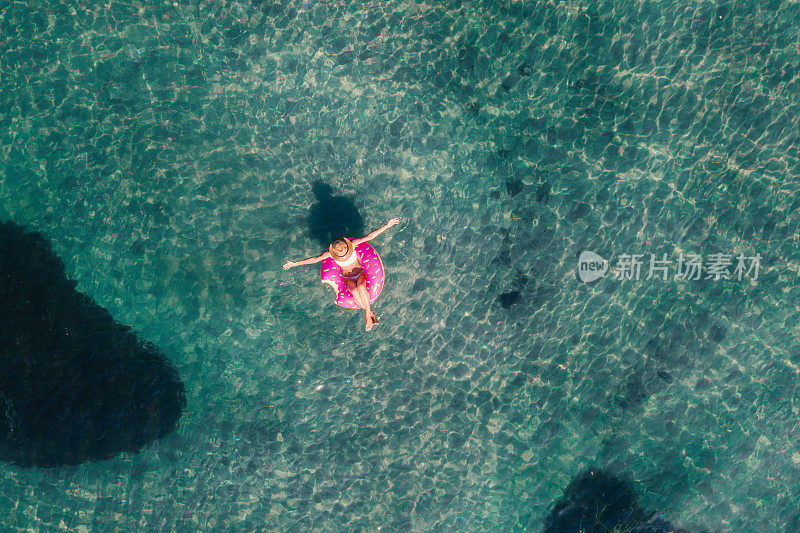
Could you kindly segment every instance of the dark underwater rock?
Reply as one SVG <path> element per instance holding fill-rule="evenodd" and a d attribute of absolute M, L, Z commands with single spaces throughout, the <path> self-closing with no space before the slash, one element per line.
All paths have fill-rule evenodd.
<path fill-rule="evenodd" d="M 183 384 L 178 374 L 155 345 L 141 340 L 127 326 L 117 323 L 106 310 L 75 289 L 75 281 L 67 278 L 62 261 L 54 254 L 48 241 L 40 233 L 27 233 L 21 226 L 8 222 L 0 225 L 0 459 L 22 466 L 52 467 L 108 458 L 123 451 L 132 452 L 174 430 L 186 403 Z"/>
<path fill-rule="evenodd" d="M 516 196 L 518 194 L 523 191 L 524 185 L 520 180 L 510 179 L 507 178 L 505 182 L 508 194 L 512 197 Z"/>
<path fill-rule="evenodd" d="M 636 495 L 629 483 L 595 468 L 590 468 L 580 474 L 567 486 L 562 497 L 555 504 L 551 512 L 545 519 L 545 532 L 551 533 L 588 532 L 607 532 L 615 528 L 631 528 L 646 521 L 646 517 L 638 504 Z"/>
<path fill-rule="evenodd" d="M 513 290 L 508 292 L 500 294 L 498 297 L 501 307 L 508 308 L 515 304 L 519 300 L 521 295 L 521 291 L 517 290 Z"/>
<path fill-rule="evenodd" d="M 344 196 L 335 196 L 333 188 L 318 179 L 311 186 L 317 202 L 312 206 L 308 218 L 309 228 L 312 238 L 318 242 L 321 247 L 326 248 L 337 238 L 342 237 L 360 238 L 365 234 L 363 218 L 360 214 L 356 205 L 352 200 Z"/>
<path fill-rule="evenodd" d="M 646 514 L 639 505 L 637 496 L 630 483 L 596 468 L 589 468 L 573 479 L 544 521 L 544 533 L 689 533 L 684 530 L 676 528 L 666 521 Z"/>

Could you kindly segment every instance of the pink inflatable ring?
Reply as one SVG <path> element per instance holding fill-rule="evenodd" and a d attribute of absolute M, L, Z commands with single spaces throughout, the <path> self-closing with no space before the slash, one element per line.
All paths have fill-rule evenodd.
<path fill-rule="evenodd" d="M 366 286 L 372 303 L 377 299 L 381 292 L 384 284 L 384 270 L 382 262 L 378 254 L 368 242 L 362 242 L 355 247 L 355 252 L 363 268 L 366 279 Z M 345 284 L 341 269 L 331 257 L 322 261 L 320 269 L 321 281 L 330 285 L 337 292 L 336 305 L 350 309 L 356 309 L 360 308 Z"/>

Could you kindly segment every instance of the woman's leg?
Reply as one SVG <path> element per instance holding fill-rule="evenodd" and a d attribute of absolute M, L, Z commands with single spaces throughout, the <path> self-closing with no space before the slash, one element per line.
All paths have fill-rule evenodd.
<path fill-rule="evenodd" d="M 364 308 L 364 304 L 362 294 L 357 285 L 356 281 L 348 278 L 344 278 L 345 284 L 348 290 L 351 294 L 359 307 Z"/>
<path fill-rule="evenodd" d="M 361 305 L 365 310 L 368 325 L 367 329 L 369 330 L 371 326 L 378 323 L 377 317 L 371 309 L 370 296 L 366 286 L 366 278 L 364 273 L 362 272 L 358 279 L 357 288 L 361 294 L 362 300 L 367 305 Z"/>
<path fill-rule="evenodd" d="M 359 290 L 357 282 L 351 279 L 345 278 L 345 282 L 346 286 L 354 298 L 356 302 L 360 307 L 365 309 L 366 330 L 369 331 L 374 324 L 377 323 L 377 320 L 369 309 L 369 303 L 370 305 L 368 294 L 365 301 L 362 291 Z"/>

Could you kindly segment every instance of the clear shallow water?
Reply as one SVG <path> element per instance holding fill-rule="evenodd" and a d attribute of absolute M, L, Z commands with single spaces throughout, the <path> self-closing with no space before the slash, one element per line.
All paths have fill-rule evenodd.
<path fill-rule="evenodd" d="M 684 527 L 717 531 L 783 531 L 796 517 L 800 467 L 798 306 L 798 32 L 800 5 L 794 2 L 682 2 L 441 3 L 133 3 L 5 5 L 0 11 L 0 215 L 46 234 L 83 292 L 162 349 L 182 373 L 189 402 L 178 431 L 136 455 L 56 470 L 28 470 L 0 464 L 0 515 L 6 528 L 133 528 L 408 529 L 535 530 L 570 480 L 590 463 L 633 477 L 643 505 Z M 283 261 L 320 253 L 307 224 L 315 180 L 355 199 L 368 230 L 399 214 L 405 221 L 376 242 L 391 276 L 376 309 L 382 324 L 367 335 L 359 315 L 334 308 L 313 267 L 282 272 Z M 585 248 L 613 258 L 622 253 L 761 253 L 763 269 L 758 281 L 603 281 L 587 286 L 575 279 L 575 255 Z M 520 296 L 505 309 L 496 298 L 514 290 Z"/>

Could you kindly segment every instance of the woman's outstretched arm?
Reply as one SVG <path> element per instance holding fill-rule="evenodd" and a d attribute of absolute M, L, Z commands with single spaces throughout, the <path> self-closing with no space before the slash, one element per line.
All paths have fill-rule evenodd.
<path fill-rule="evenodd" d="M 293 267 L 309 264 L 317 263 L 331 256 L 328 251 L 326 251 L 318 256 L 309 258 L 296 262 L 292 261 L 288 261 L 283 265 L 283 269 L 286 270 Z"/>
<path fill-rule="evenodd" d="M 354 246 L 363 242 L 368 241 L 378 236 L 385 231 L 391 227 L 398 224 L 400 222 L 399 218 L 395 217 L 390 220 L 387 224 L 376 230 L 370 233 L 366 236 L 362 238 L 355 239 L 352 241 Z"/>

